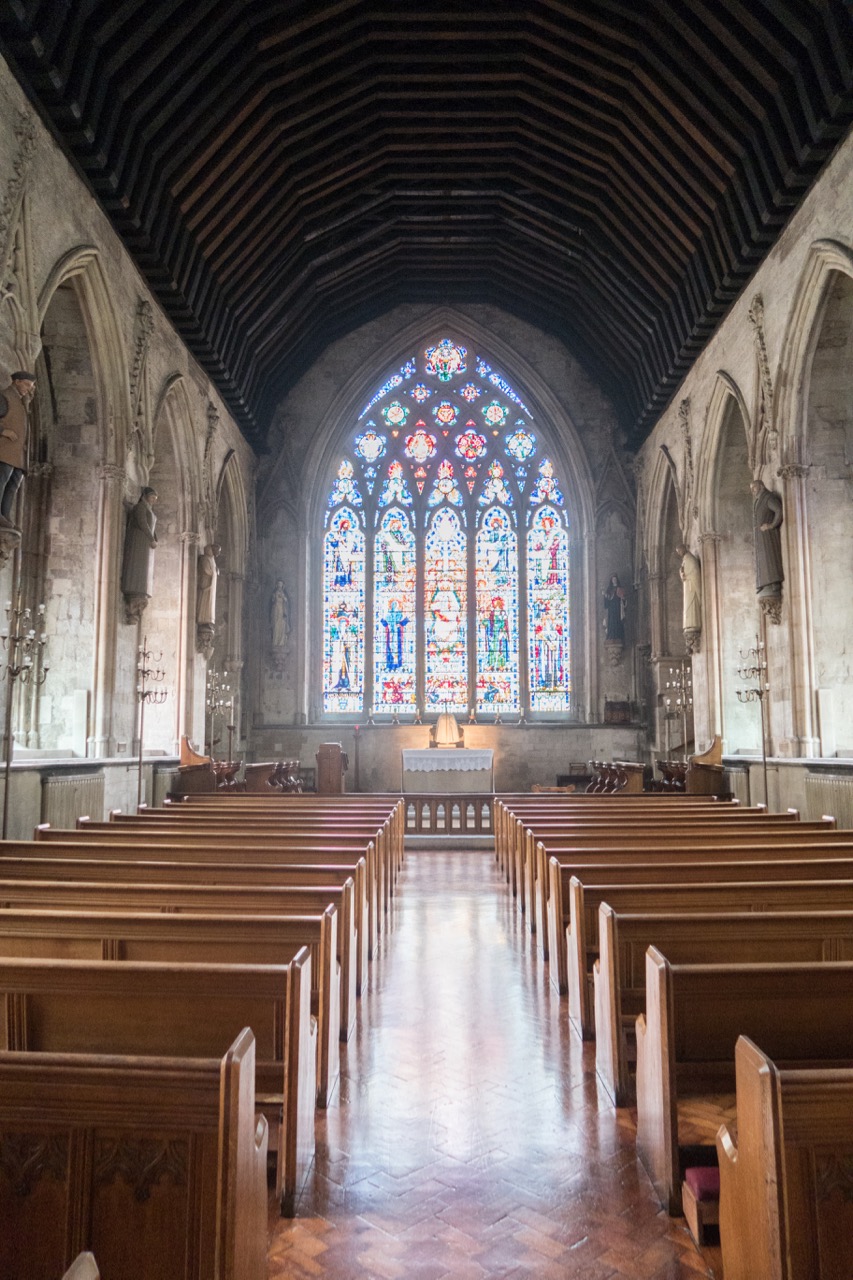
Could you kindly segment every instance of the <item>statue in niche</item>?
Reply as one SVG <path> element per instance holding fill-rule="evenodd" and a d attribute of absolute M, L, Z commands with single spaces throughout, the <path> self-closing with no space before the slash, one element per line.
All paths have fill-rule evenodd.
<path fill-rule="evenodd" d="M 603 621 L 606 642 L 624 644 L 625 635 L 624 624 L 627 600 L 625 590 L 621 587 L 618 576 L 613 574 L 607 587 L 603 593 L 604 615 Z"/>
<path fill-rule="evenodd" d="M 283 670 L 285 657 L 285 650 L 290 629 L 290 602 L 282 579 L 278 579 L 271 595 L 269 606 L 269 617 L 270 637 L 273 665 L 276 670 Z"/>
<path fill-rule="evenodd" d="M 756 578 L 756 590 L 761 608 L 770 621 L 779 624 L 781 617 L 782 585 L 784 581 L 781 541 L 781 526 L 783 522 L 783 508 L 781 496 L 767 489 L 762 481 L 757 478 L 752 481 L 750 488 L 753 498 L 753 520 Z"/>
<path fill-rule="evenodd" d="M 683 588 L 683 618 L 682 622 L 685 645 L 690 654 L 698 652 L 702 623 L 702 599 L 701 568 L 700 561 L 682 544 L 678 544 L 674 551 L 681 559 L 679 574 Z"/>
<path fill-rule="evenodd" d="M 121 587 L 126 603 L 126 618 L 129 623 L 139 621 L 153 591 L 153 553 L 158 541 L 155 533 L 156 517 L 152 507 L 158 500 L 158 493 L 151 487 L 144 487 L 139 499 L 128 515 L 121 576 Z"/>
<path fill-rule="evenodd" d="M 221 547 L 217 544 L 207 544 L 202 555 L 198 558 L 197 577 L 197 648 L 208 660 L 212 656 L 215 636 L 215 616 L 217 584 L 219 571 L 216 558 L 221 552 Z"/>
<path fill-rule="evenodd" d="M 10 384 L 0 392 L 0 533 L 16 535 L 9 541 L 11 546 L 19 540 L 20 532 L 13 520 L 15 500 L 26 473 L 28 429 L 28 407 L 34 394 L 36 382 L 35 374 L 19 370 L 12 373 Z M 2 562 L 8 559 L 8 550 Z"/>

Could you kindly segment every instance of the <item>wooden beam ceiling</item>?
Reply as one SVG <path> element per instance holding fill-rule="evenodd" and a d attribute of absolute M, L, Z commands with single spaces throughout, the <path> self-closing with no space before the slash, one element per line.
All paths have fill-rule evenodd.
<path fill-rule="evenodd" d="M 777 236 L 853 119 L 853 24 L 846 0 L 474 0 L 447 0 L 431 8 L 385 0 L 73 0 L 12 0 L 0 9 L 0 50 L 108 214 L 178 331 L 220 388 L 253 444 L 261 446 L 276 404 L 329 342 L 400 302 L 490 303 L 532 320 L 562 338 L 614 401 L 634 442 L 641 438 Z"/>

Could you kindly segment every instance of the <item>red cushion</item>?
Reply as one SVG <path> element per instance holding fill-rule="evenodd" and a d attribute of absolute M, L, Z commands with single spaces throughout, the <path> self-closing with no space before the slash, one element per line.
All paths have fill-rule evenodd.
<path fill-rule="evenodd" d="M 700 1202 L 718 1200 L 720 1196 L 720 1176 L 718 1167 L 690 1167 L 685 1172 L 685 1180 L 696 1200 Z"/>

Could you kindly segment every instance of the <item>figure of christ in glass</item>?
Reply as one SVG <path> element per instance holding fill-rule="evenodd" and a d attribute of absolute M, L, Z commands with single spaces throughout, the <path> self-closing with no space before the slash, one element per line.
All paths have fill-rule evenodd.
<path fill-rule="evenodd" d="M 536 711 L 566 711 L 569 706 L 571 690 L 568 543 L 568 536 L 559 512 L 554 507 L 544 506 L 534 512 L 527 538 L 528 550 L 528 661 L 531 710 Z"/>
<path fill-rule="evenodd" d="M 334 513 L 324 540 L 324 583 L 323 689 L 324 708 L 327 712 L 358 713 L 363 707 L 364 664 L 365 542 L 357 514 L 350 508 L 343 507 Z"/>
<path fill-rule="evenodd" d="M 484 515 L 476 540 L 477 672 L 477 711 L 496 713 L 517 712 L 519 708 L 519 669 L 518 568 L 517 539 L 508 513 L 500 507 L 492 507 Z"/>
<path fill-rule="evenodd" d="M 466 537 L 456 513 L 444 506 L 434 514 L 430 522 L 425 542 L 425 638 L 426 642 L 425 695 L 428 708 L 434 710 L 466 711 L 468 704 L 467 599 L 467 572 Z"/>
<path fill-rule="evenodd" d="M 394 506 L 384 513 L 375 540 L 374 569 L 374 702 L 381 707 L 415 707 L 417 699 L 416 667 L 416 542 L 409 515 Z"/>

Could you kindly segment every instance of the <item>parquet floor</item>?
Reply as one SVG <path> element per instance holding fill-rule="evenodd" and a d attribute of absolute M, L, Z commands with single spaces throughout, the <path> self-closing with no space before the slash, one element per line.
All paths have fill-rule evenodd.
<path fill-rule="evenodd" d="M 565 1005 L 549 990 L 546 975 L 489 852 L 408 852 L 389 928 L 371 968 L 369 989 L 362 996 L 357 1033 L 343 1055 L 341 1092 L 318 1126 L 318 1156 L 295 1219 L 271 1221 L 270 1280 L 420 1280 L 540 1277 L 544 1280 L 694 1280 L 701 1276 L 721 1277 L 718 1250 L 697 1251 L 683 1224 L 660 1211 L 644 1171 L 635 1158 L 632 1114 L 613 1110 L 596 1086 L 593 1046 L 582 1045 L 568 1027 Z"/>

